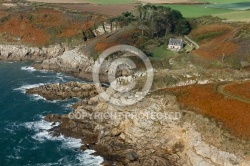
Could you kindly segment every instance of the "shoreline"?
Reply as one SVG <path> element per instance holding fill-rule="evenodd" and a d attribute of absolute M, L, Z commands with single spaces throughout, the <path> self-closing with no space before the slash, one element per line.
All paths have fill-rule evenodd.
<path fill-rule="evenodd" d="M 188 121 L 181 125 L 182 122 L 178 121 L 170 122 L 162 122 L 158 120 L 147 119 L 143 120 L 137 117 L 136 119 L 113 119 L 110 117 L 107 119 L 92 119 L 90 114 L 96 112 L 107 113 L 109 110 L 117 113 L 136 112 L 144 112 L 150 108 L 157 112 L 184 112 L 179 107 L 175 97 L 164 93 L 164 97 L 153 93 L 140 103 L 137 103 L 134 107 L 130 107 L 119 109 L 111 106 L 106 102 L 102 100 L 98 96 L 88 96 L 87 99 L 77 103 L 73 106 L 74 110 L 73 113 L 83 113 L 88 116 L 83 119 L 71 119 L 66 115 L 49 115 L 45 117 L 45 120 L 52 122 L 60 122 L 61 124 L 53 129 L 55 137 L 61 134 L 70 137 L 82 139 L 84 144 L 80 150 L 93 149 L 97 151 L 95 154 L 101 156 L 106 159 L 105 165 L 109 165 L 113 163 L 120 164 L 149 165 L 154 161 L 164 164 L 180 165 L 185 163 L 195 165 L 196 161 L 201 160 L 205 163 L 212 163 L 216 162 L 231 165 L 235 165 L 231 162 L 245 163 L 247 162 L 241 155 L 237 156 L 231 153 L 224 152 L 211 145 L 206 143 L 202 138 L 197 142 L 190 137 L 198 133 L 192 125 L 190 125 Z M 205 158 L 214 156 L 216 160 L 209 161 Z M 208 147 L 212 152 L 207 156 L 205 153 Z M 192 147 L 196 151 L 185 149 L 188 147 Z M 223 153 L 225 156 L 215 156 L 219 153 Z M 192 118 L 196 119 L 197 114 Z M 197 150 L 202 153 L 203 154 L 197 153 Z"/>

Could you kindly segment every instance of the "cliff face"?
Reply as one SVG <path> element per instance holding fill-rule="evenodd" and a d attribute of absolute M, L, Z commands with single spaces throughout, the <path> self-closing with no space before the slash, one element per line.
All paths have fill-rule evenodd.
<path fill-rule="evenodd" d="M 62 54 L 65 50 L 62 46 L 58 45 L 51 46 L 47 48 L 45 47 L 40 48 L 36 47 L 29 47 L 21 45 L 6 45 L 2 44 L 1 46 L 0 44 L 0 60 L 7 61 L 18 61 L 35 60 L 39 61 L 56 57 Z"/>
<path fill-rule="evenodd" d="M 174 96 L 168 95 L 161 96 L 152 94 L 151 96 L 132 106 L 119 108 L 111 105 L 107 102 L 101 99 L 98 95 L 78 103 L 73 106 L 76 109 L 68 115 L 56 116 L 58 115 L 49 115 L 45 119 L 52 122 L 61 122 L 59 126 L 53 129 L 56 135 L 65 134 L 63 135 L 82 139 L 85 144 L 82 148 L 83 150 L 89 148 L 95 150 L 97 155 L 101 155 L 108 161 L 107 165 L 114 163 L 117 165 L 122 165 L 145 166 L 149 165 L 164 166 L 168 165 L 205 166 L 212 166 L 223 165 L 232 166 L 249 165 L 250 163 L 244 159 L 245 156 L 226 152 L 206 142 L 202 135 L 196 131 L 195 126 L 188 122 L 181 123 L 183 114 L 183 110 L 181 110 Z M 112 91 L 107 90 L 107 92 L 112 93 Z M 192 118 L 196 118 L 194 115 Z"/>
<path fill-rule="evenodd" d="M 201 133 L 197 132 L 195 126 L 187 120 L 182 121 L 178 115 L 183 115 L 183 111 L 179 106 L 175 97 L 166 93 L 163 95 L 153 93 L 137 104 L 129 107 L 116 107 L 101 99 L 93 85 L 70 82 L 65 84 L 59 84 L 47 85 L 33 89 L 27 90 L 27 94 L 38 94 L 49 100 L 65 99 L 75 97 L 86 99 L 74 105 L 74 110 L 68 115 L 48 115 L 45 120 L 53 122 L 60 122 L 59 126 L 53 129 L 55 135 L 63 134 L 66 136 L 82 139 L 84 144 L 81 149 L 84 150 L 88 148 L 95 150 L 97 155 L 100 155 L 109 161 L 107 164 L 115 163 L 117 165 L 155 165 L 159 166 L 172 165 L 201 166 L 199 165 L 209 166 L 226 165 L 231 166 L 250 165 L 243 153 L 226 152 L 225 150 L 206 142 L 206 138 L 202 137 Z M 10 61 L 15 60 L 19 61 L 24 60 L 37 60 L 43 62 L 34 66 L 39 69 L 53 70 L 63 72 L 69 72 L 82 78 L 92 79 L 92 68 L 95 61 L 84 54 L 79 53 L 77 49 L 71 50 L 66 50 L 62 47 L 58 45 L 45 48 L 28 47 L 15 45 L 0 45 L 0 60 Z M 120 77 L 113 82 L 113 84 L 118 84 L 125 81 L 128 82 L 139 77 L 143 77 L 145 73 L 137 73 L 132 74 L 125 73 L 129 77 Z M 107 68 L 110 64 L 109 60 L 105 62 L 106 67 L 102 68 L 101 73 L 105 74 Z M 111 96 L 115 95 L 111 89 L 106 90 Z M 243 79 L 250 73 L 245 74 L 241 72 Z M 197 117 L 190 115 L 191 119 L 197 119 Z M 185 74 L 189 79 L 193 76 Z M 226 75 L 227 79 L 232 78 Z M 172 71 L 167 71 L 170 75 Z M 240 76 L 237 73 L 233 75 Z M 211 131 L 214 128 L 209 127 Z M 209 124 L 207 121 L 202 122 Z M 157 73 L 162 75 L 162 72 Z"/>
<path fill-rule="evenodd" d="M 55 70 L 65 72 L 79 72 L 83 71 L 84 72 L 88 72 L 92 71 L 92 65 L 94 64 L 94 60 L 91 58 L 89 58 L 86 56 L 77 52 L 77 49 L 73 49 L 75 50 L 70 50 L 66 51 L 61 55 L 57 57 L 52 57 L 54 58 L 44 60 L 40 65 L 39 65 L 35 67 L 47 70 Z"/>

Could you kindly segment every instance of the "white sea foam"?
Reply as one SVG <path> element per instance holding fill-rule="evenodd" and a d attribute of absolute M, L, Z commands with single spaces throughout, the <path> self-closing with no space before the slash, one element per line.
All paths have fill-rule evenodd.
<path fill-rule="evenodd" d="M 32 98 L 33 101 L 43 100 L 47 100 L 45 98 L 37 94 L 33 94 L 31 98 Z"/>
<path fill-rule="evenodd" d="M 66 77 L 63 75 L 64 74 L 58 73 L 56 74 L 57 78 L 58 79 L 62 82 L 66 82 L 64 78 Z"/>
<path fill-rule="evenodd" d="M 76 159 L 81 163 L 84 165 L 89 166 L 89 165 L 93 166 L 97 166 L 102 165 L 100 164 L 104 161 L 102 157 L 98 156 L 94 156 L 90 155 L 92 154 L 96 151 L 92 150 L 87 150 L 82 153 L 77 155 Z"/>
<path fill-rule="evenodd" d="M 40 84 L 25 85 L 22 86 L 18 88 L 13 89 L 19 91 L 20 91 L 25 94 L 27 89 L 35 88 L 40 86 L 47 85 L 44 83 L 38 83 Z M 51 101 L 47 100 L 43 97 L 37 94 L 31 94 L 33 95 L 29 95 L 31 96 L 31 100 L 35 101 L 42 100 L 46 101 L 50 103 L 55 103 L 59 101 L 60 100 L 53 100 Z"/>
<path fill-rule="evenodd" d="M 21 70 L 23 70 L 31 72 L 37 71 L 34 67 L 30 66 L 25 66 L 21 67 Z"/>
<path fill-rule="evenodd" d="M 29 72 L 33 72 L 38 71 L 42 73 L 46 73 L 50 71 L 48 70 L 38 70 L 31 66 L 24 66 L 20 68 L 22 69 L 20 70 L 24 70 Z"/>
<path fill-rule="evenodd" d="M 39 72 L 44 73 L 53 72 L 50 70 L 38 70 Z"/>
<path fill-rule="evenodd" d="M 22 86 L 18 88 L 13 89 L 15 90 L 20 91 L 23 93 L 25 93 L 27 89 L 29 89 L 41 86 L 46 85 L 43 83 L 38 83 L 40 84 L 25 85 Z"/>
<path fill-rule="evenodd" d="M 62 143 L 61 147 L 66 149 L 71 148 L 79 148 L 83 145 L 81 139 L 77 139 L 63 136 L 63 135 L 57 136 L 59 137 L 54 137 L 50 131 L 49 130 L 59 125 L 59 123 L 53 123 L 47 122 L 44 120 L 39 120 L 41 121 L 33 122 L 28 122 L 24 124 L 25 127 L 36 132 L 36 134 L 32 136 L 32 138 L 42 143 L 42 142 L 47 141 L 61 141 Z M 68 161 L 67 158 L 63 158 L 59 160 L 57 164 L 60 163 L 64 165 L 73 165 L 90 166 L 88 165 L 94 166 L 98 166 L 104 161 L 102 157 L 96 156 L 94 156 L 90 155 L 96 151 L 92 150 L 86 150 L 86 151 L 78 153 L 76 156 L 76 161 L 73 162 L 75 163 L 70 163 L 73 161 Z M 48 164 L 37 164 L 40 165 L 50 165 Z"/>
<path fill-rule="evenodd" d="M 49 130 L 53 128 L 54 127 L 58 126 L 60 124 L 58 123 L 54 123 L 48 122 L 42 119 L 45 118 L 41 116 L 42 120 L 34 122 L 30 122 L 24 123 L 24 126 L 27 128 L 35 131 L 38 132 L 41 130 Z"/>
<path fill-rule="evenodd" d="M 53 103 L 60 102 L 60 100 L 48 100 L 45 98 L 37 94 L 32 94 L 31 96 L 31 100 L 34 101 L 43 100 L 49 103 Z"/>
<path fill-rule="evenodd" d="M 59 125 L 61 123 L 51 123 L 44 120 L 39 120 L 41 121 L 33 122 L 29 122 L 24 124 L 25 127 L 29 129 L 33 130 L 37 132 L 36 134 L 32 136 L 32 138 L 38 141 L 43 142 L 48 140 L 57 141 L 62 141 L 63 144 L 62 145 L 63 148 L 79 148 L 82 146 L 81 139 L 77 139 L 68 137 L 64 137 L 63 135 L 57 136 L 59 137 L 54 137 L 49 130 Z"/>

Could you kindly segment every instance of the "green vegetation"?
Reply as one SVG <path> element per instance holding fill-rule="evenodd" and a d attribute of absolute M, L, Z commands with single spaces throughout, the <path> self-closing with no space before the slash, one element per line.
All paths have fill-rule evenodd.
<path fill-rule="evenodd" d="M 134 0 L 87 0 L 90 2 L 98 4 L 102 4 L 106 5 L 111 4 L 129 4 L 134 3 Z"/>
<path fill-rule="evenodd" d="M 225 9 L 240 10 L 246 10 L 250 9 L 250 2 L 240 2 L 242 3 L 238 3 L 222 4 L 215 4 L 207 5 L 207 7 L 212 8 Z"/>
<path fill-rule="evenodd" d="M 202 2 L 215 3 L 219 4 L 234 3 L 249 2 L 249 0 L 199 0 Z"/>
<path fill-rule="evenodd" d="M 178 35 L 183 35 L 188 34 L 191 30 L 189 23 L 185 20 L 180 12 L 176 10 L 174 10 L 168 7 L 160 6 L 149 5 L 145 5 L 143 6 L 138 6 L 136 11 L 134 14 L 137 21 L 140 25 L 139 28 L 143 31 L 149 31 L 152 35 L 154 37 L 158 37 L 156 38 L 162 37 L 168 34 L 169 33 L 174 33 Z"/>
<path fill-rule="evenodd" d="M 151 59 L 161 59 L 170 58 L 174 56 L 175 55 L 173 51 L 172 53 L 172 51 L 168 50 L 167 45 L 163 45 L 159 47 L 156 47 L 153 51 L 153 57 L 152 55 Z"/>
<path fill-rule="evenodd" d="M 224 19 L 227 19 L 235 21 L 249 21 L 250 19 L 250 11 L 236 12 L 234 10 L 230 10 L 230 9 L 241 10 L 249 9 L 250 7 L 250 6 L 249 0 L 200 0 L 200 2 L 207 2 L 212 4 L 210 5 L 164 5 L 162 6 L 167 6 L 172 8 L 173 9 L 180 11 L 184 17 L 189 18 L 195 18 L 203 16 L 209 16 L 207 15 L 217 16 Z M 89 0 L 90 2 L 98 4 L 102 4 L 106 5 L 111 4 L 130 4 L 135 2 L 135 0 Z M 235 6 L 235 8 L 233 3 L 245 3 L 240 6 Z M 249 5 L 246 5 L 247 2 Z"/>
<path fill-rule="evenodd" d="M 247 22 L 250 21 L 250 10 L 246 10 L 248 11 L 237 11 L 228 13 L 218 14 L 213 15 L 219 17 L 221 17 L 219 18 L 235 21 L 243 21 Z"/>
<path fill-rule="evenodd" d="M 223 32 L 212 32 L 204 34 L 200 36 L 196 39 L 194 39 L 198 42 L 201 42 L 202 40 L 214 38 L 221 35 L 225 33 L 226 32 L 221 31 Z"/>
<path fill-rule="evenodd" d="M 191 5 L 193 4 L 187 5 L 177 5 L 179 4 L 173 5 L 164 5 L 162 6 L 167 6 L 172 8 L 173 9 L 180 11 L 185 18 L 194 18 L 211 15 L 211 16 L 215 16 L 219 17 L 223 19 L 228 19 L 234 21 L 249 21 L 250 19 L 250 12 L 246 9 L 250 9 L 250 4 L 249 0 L 199 0 L 200 2 L 209 3 L 211 4 L 203 5 Z M 131 4 L 136 2 L 136 0 L 90 0 L 88 1 L 93 3 L 100 4 L 105 4 L 103 5 L 112 4 Z M 247 11 L 241 12 L 235 12 L 235 10 L 245 10 Z"/>
<path fill-rule="evenodd" d="M 233 12 L 233 10 L 223 9 L 208 8 L 203 5 L 165 5 L 163 6 L 171 7 L 173 9 L 180 11 L 184 17 L 189 18 L 199 17 L 204 16 L 212 15 L 224 13 L 228 13 Z"/>

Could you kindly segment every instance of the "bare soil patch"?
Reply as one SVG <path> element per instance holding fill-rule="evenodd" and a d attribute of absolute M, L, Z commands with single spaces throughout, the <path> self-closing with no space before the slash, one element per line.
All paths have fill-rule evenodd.
<path fill-rule="evenodd" d="M 63 8 L 80 11 L 83 12 L 92 12 L 94 13 L 106 15 L 113 16 L 119 15 L 124 12 L 132 10 L 136 5 L 137 4 L 128 4 L 110 5 L 103 5 L 91 4 L 87 4 L 81 3 L 83 4 L 52 4 L 55 6 L 63 7 Z"/>

